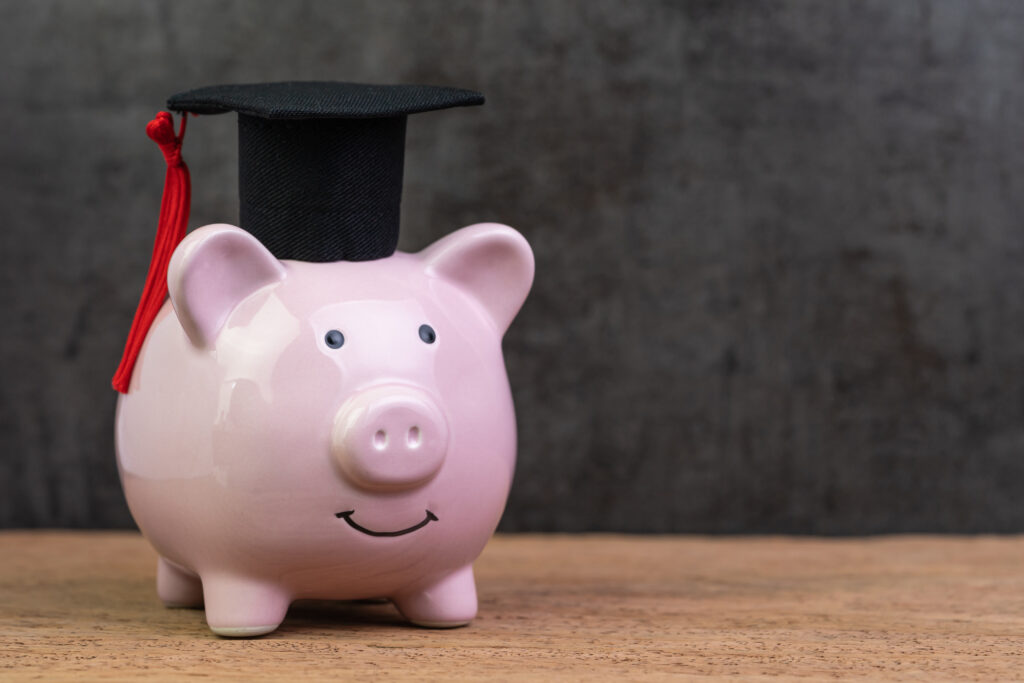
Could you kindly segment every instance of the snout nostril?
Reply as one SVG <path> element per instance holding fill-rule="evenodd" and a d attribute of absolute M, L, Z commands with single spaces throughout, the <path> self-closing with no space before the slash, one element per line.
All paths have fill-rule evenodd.
<path fill-rule="evenodd" d="M 379 430 L 374 434 L 373 441 L 373 445 L 376 450 L 383 450 L 386 448 L 388 440 L 387 433 L 383 430 Z"/>
<path fill-rule="evenodd" d="M 409 429 L 407 436 L 407 443 L 410 448 L 414 449 L 419 447 L 422 442 L 422 437 L 420 428 L 418 426 L 414 426 Z"/>

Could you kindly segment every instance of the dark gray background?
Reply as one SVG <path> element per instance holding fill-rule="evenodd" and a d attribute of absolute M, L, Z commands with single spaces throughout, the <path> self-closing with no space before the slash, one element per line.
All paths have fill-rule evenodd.
<path fill-rule="evenodd" d="M 520 228 L 537 252 L 536 288 L 505 342 L 520 421 L 520 462 L 503 529 L 842 533 L 1024 530 L 1024 2 L 891 2 L 378 2 L 0 2 L 0 188 L 3 326 L 0 395 L 0 526 L 130 526 L 111 450 L 115 393 L 108 387 L 147 271 L 165 166 L 143 127 L 172 92 L 220 82 L 315 79 L 446 84 L 482 90 L 487 106 L 417 116 L 410 120 L 401 247 L 415 250 L 463 224 L 495 219 Z M 237 219 L 234 116 L 194 119 L 184 149 L 195 180 L 192 226 Z"/>

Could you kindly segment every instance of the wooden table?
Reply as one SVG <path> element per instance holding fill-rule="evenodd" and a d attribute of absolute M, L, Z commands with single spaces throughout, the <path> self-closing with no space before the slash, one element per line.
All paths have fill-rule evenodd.
<path fill-rule="evenodd" d="M 893 537 L 868 539 L 639 537 L 607 536 L 498 536 L 476 564 L 482 610 L 472 626 L 446 632 L 403 625 L 392 606 L 319 602 L 296 603 L 279 631 L 257 640 L 226 640 L 207 630 L 202 611 L 162 608 L 154 594 L 155 554 L 138 534 L 115 532 L 1 532 L 0 537 L 0 679 L 185 679 L 321 679 L 536 680 L 657 679 L 735 675 L 769 678 L 895 678 L 997 680 L 1024 678 L 1024 537 Z"/>

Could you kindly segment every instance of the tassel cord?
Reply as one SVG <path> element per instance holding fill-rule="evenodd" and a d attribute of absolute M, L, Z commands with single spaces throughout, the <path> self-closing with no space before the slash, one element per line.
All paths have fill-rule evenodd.
<path fill-rule="evenodd" d="M 133 321 L 119 366 L 112 380 L 112 386 L 120 393 L 128 393 L 134 367 L 144 341 L 167 296 L 167 272 L 172 253 L 184 238 L 190 211 L 191 193 L 190 173 L 180 154 L 188 115 L 182 115 L 179 133 L 175 135 L 172 114 L 161 111 L 147 126 L 147 135 L 159 145 L 167 165 L 160 215 L 148 276 Z"/>

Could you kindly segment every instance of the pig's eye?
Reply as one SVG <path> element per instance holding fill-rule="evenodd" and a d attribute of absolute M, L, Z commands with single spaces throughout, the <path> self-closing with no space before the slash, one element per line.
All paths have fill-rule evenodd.
<path fill-rule="evenodd" d="M 331 330 L 325 334 L 325 342 L 328 347 L 334 349 L 340 348 L 345 342 L 344 336 L 339 330 Z"/>
<path fill-rule="evenodd" d="M 433 328 L 430 325 L 424 324 L 419 327 L 419 336 L 422 341 L 428 344 L 432 344 L 436 339 L 436 334 Z"/>

